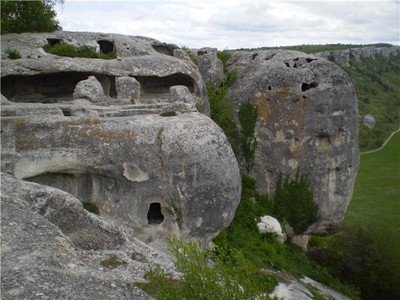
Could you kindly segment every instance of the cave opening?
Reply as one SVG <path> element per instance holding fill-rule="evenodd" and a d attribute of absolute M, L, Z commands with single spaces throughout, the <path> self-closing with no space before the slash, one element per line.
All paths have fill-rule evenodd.
<path fill-rule="evenodd" d="M 114 43 L 112 41 L 104 40 L 99 40 L 97 42 L 100 48 L 100 52 L 104 54 L 112 53 L 114 50 Z"/>
<path fill-rule="evenodd" d="M 8 100 L 19 103 L 55 103 L 63 101 L 69 101 L 73 100 L 73 93 L 77 83 L 88 78 L 93 75 L 97 78 L 102 85 L 105 95 L 116 98 L 117 94 L 115 84 L 115 77 L 113 76 L 101 74 L 95 74 L 88 72 L 63 72 L 32 75 L 9 75 L 1 78 L 1 92 Z"/>
<path fill-rule="evenodd" d="M 193 79 L 188 75 L 180 73 L 169 75 L 164 77 L 154 76 L 133 76 L 141 85 L 141 89 L 142 97 L 157 95 L 164 94 L 170 94 L 170 86 L 182 85 L 186 86 L 191 93 L 197 92 L 195 90 L 195 83 Z"/>
<path fill-rule="evenodd" d="M 151 225 L 157 225 L 162 223 L 164 219 L 164 216 L 161 211 L 161 204 L 157 202 L 155 202 L 150 204 L 149 209 L 147 215 L 148 224 Z"/>

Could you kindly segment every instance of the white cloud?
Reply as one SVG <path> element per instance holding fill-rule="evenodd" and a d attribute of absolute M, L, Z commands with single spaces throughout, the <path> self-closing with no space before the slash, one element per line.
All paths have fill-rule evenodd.
<path fill-rule="evenodd" d="M 251 1 L 227 0 L 209 0 L 195 1 L 173 0 L 151 0 L 145 1 L 127 0 L 113 1 L 65 0 L 65 4 L 57 7 L 60 23 L 64 30 L 110 32 L 134 35 L 144 35 L 164 41 L 192 47 L 212 46 L 226 49 L 303 44 L 348 43 L 366 43 L 385 42 L 399 44 L 399 1 L 346 1 L 342 0 L 330 1 L 301 1 L 255 0 Z"/>

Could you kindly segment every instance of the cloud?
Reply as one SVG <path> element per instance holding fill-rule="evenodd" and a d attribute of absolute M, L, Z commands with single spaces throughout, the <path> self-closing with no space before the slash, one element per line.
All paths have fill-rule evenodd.
<path fill-rule="evenodd" d="M 125 0 L 115 1 L 65 0 L 65 4 L 56 6 L 59 16 L 59 20 L 64 30 L 110 32 L 132 35 L 144 35 L 164 41 L 194 47 L 212 46 L 221 49 L 248 48 L 253 47 L 304 44 L 349 43 L 366 43 L 385 42 L 399 44 L 399 1 L 301 1 L 255 0 L 251 1 L 227 0 L 204 0 L 200 1 L 166 0 L 131 1 Z"/>

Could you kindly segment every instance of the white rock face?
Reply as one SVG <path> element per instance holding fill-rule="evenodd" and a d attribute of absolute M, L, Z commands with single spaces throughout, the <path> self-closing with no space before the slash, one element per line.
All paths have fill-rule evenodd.
<path fill-rule="evenodd" d="M 277 235 L 279 241 L 283 243 L 286 239 L 286 235 L 283 233 L 282 228 L 278 220 L 270 216 L 264 216 L 260 218 L 262 222 L 257 223 L 257 227 L 258 227 L 260 233 L 272 233 Z"/>

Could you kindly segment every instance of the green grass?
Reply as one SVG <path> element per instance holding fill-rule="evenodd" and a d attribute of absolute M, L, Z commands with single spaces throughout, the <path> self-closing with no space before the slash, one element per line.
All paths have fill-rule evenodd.
<path fill-rule="evenodd" d="M 388 232 L 396 235 L 400 238 L 400 133 L 396 133 L 393 137 L 382 150 L 372 153 L 361 155 L 361 162 L 356 179 L 353 197 L 348 208 L 345 220 L 345 224 L 355 224 L 376 229 L 380 232 Z"/>

